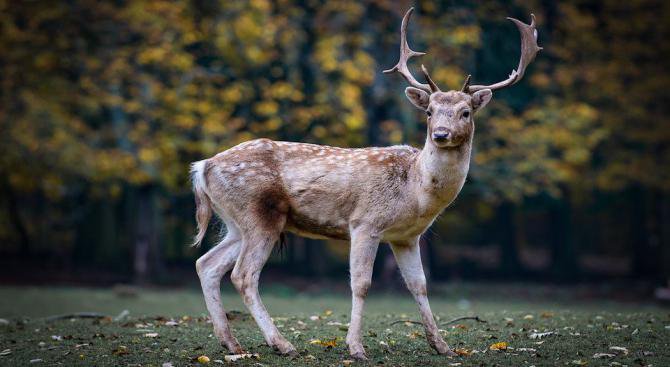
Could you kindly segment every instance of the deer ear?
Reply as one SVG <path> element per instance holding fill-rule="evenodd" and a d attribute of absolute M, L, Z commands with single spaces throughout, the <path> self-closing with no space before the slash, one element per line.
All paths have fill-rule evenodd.
<path fill-rule="evenodd" d="M 428 106 L 429 102 L 429 97 L 430 97 L 428 93 L 420 89 L 412 87 L 408 87 L 405 89 L 405 93 L 410 102 L 418 108 L 422 110 L 426 110 Z"/>
<path fill-rule="evenodd" d="M 492 93 L 491 89 L 484 89 L 476 92 L 472 94 L 472 106 L 475 111 L 478 111 L 489 103 L 492 97 Z"/>

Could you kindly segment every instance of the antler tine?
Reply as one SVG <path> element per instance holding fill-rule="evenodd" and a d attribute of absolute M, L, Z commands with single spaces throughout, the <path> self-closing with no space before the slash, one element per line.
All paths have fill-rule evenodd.
<path fill-rule="evenodd" d="M 467 92 L 470 86 L 471 76 L 472 75 L 467 75 L 466 79 L 465 80 L 461 89 L 461 92 Z"/>
<path fill-rule="evenodd" d="M 384 70 L 383 73 L 390 74 L 388 73 L 398 72 L 404 77 L 411 86 L 421 89 L 427 92 L 433 91 L 431 85 L 418 82 L 412 75 L 408 68 L 407 63 L 409 59 L 415 56 L 421 56 L 426 54 L 423 52 L 418 52 L 411 50 L 407 42 L 407 38 L 406 33 L 409 20 L 414 9 L 412 6 L 404 16 L 401 25 L 401 32 L 400 55 L 398 63 L 390 69 Z M 428 76 L 429 83 L 434 84 Z"/>
<path fill-rule="evenodd" d="M 440 91 L 439 87 L 436 84 L 432 79 L 429 74 L 425 66 L 422 63 L 421 68 L 422 72 L 430 88 L 432 94 L 433 93 Z"/>
<path fill-rule="evenodd" d="M 535 59 L 536 55 L 542 48 L 537 43 L 538 33 L 536 29 L 535 18 L 534 14 L 531 14 L 531 21 L 530 25 L 524 23 L 514 18 L 509 17 L 507 18 L 515 24 L 520 32 L 521 40 L 521 57 L 517 69 L 512 71 L 508 78 L 506 80 L 490 85 L 472 85 L 470 86 L 464 85 L 464 92 L 472 93 L 484 89 L 488 89 L 495 90 L 504 88 L 514 84 L 521 80 L 525 73 L 526 67 Z"/>

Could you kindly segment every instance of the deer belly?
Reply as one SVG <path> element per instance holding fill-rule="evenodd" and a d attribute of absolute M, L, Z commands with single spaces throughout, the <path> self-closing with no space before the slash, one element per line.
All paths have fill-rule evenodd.
<path fill-rule="evenodd" d="M 343 219 L 326 219 L 317 214 L 311 215 L 293 210 L 290 210 L 287 219 L 286 230 L 308 238 L 323 239 L 330 239 L 349 240 L 348 222 Z"/>

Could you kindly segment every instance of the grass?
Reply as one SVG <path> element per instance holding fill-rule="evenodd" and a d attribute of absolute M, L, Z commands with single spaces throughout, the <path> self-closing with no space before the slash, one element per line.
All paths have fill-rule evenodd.
<path fill-rule="evenodd" d="M 401 323 L 390 325 L 394 320 L 418 319 L 416 307 L 408 294 L 372 294 L 366 303 L 364 341 L 370 361 L 351 365 L 427 366 L 549 366 L 670 365 L 670 311 L 651 305 L 594 301 L 585 302 L 561 297 L 537 299 L 543 292 L 526 292 L 524 297 L 511 296 L 516 288 L 480 289 L 472 288 L 449 290 L 460 298 L 448 297 L 438 290 L 431 300 L 434 312 L 441 322 L 460 316 L 477 315 L 489 322 L 483 323 L 468 321 L 442 326 L 444 338 L 451 347 L 463 349 L 464 356 L 449 358 L 435 354 L 426 344 L 421 325 Z M 28 288 L 0 287 L 0 317 L 8 321 L 0 326 L 0 366 L 20 366 L 39 359 L 34 365 L 101 366 L 160 366 L 169 361 L 175 366 L 202 365 L 196 359 L 203 355 L 210 358 L 210 365 L 219 365 L 215 360 L 224 360 L 225 350 L 218 345 L 206 316 L 202 296 L 195 290 L 151 290 L 131 298 L 122 297 L 109 290 L 73 288 Z M 235 310 L 231 323 L 235 334 L 249 352 L 258 354 L 259 358 L 223 364 L 263 366 L 320 365 L 348 365 L 348 355 L 344 340 L 349 309 L 349 296 L 342 294 L 301 294 L 290 290 L 274 288 L 265 290 L 264 300 L 278 327 L 302 354 L 295 359 L 279 356 L 266 346 L 252 318 L 247 314 L 238 296 L 229 289 L 224 290 L 224 303 L 229 311 Z M 64 319 L 48 322 L 44 316 L 82 311 L 94 311 L 114 316 L 126 308 L 131 314 L 122 321 L 82 319 Z M 508 350 L 494 351 L 488 347 L 497 342 L 507 342 Z M 313 341 L 333 342 L 334 346 L 327 347 Z M 533 337 L 533 333 L 553 333 L 541 338 Z M 594 359 L 595 353 L 605 353 L 613 355 Z"/>

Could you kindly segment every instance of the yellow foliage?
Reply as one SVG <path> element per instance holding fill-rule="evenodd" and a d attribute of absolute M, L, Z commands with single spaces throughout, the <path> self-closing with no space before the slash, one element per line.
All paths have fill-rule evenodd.
<path fill-rule="evenodd" d="M 490 345 L 489 349 L 492 350 L 496 351 L 507 350 L 508 346 L 507 342 L 500 342 Z"/>

